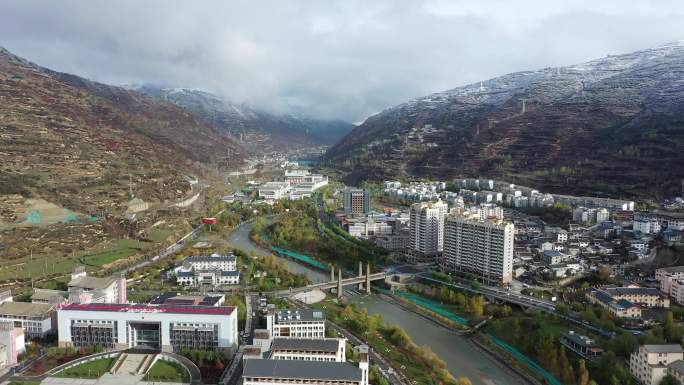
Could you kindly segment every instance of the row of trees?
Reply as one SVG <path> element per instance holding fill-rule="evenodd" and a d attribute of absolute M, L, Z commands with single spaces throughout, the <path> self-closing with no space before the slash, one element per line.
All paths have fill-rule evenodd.
<path fill-rule="evenodd" d="M 354 306 L 348 305 L 343 308 L 339 315 L 341 324 L 358 335 L 366 335 L 378 333 L 387 341 L 392 344 L 395 348 L 406 353 L 418 365 L 424 370 L 426 374 L 430 374 L 438 383 L 450 385 L 468 385 L 464 381 L 458 382 L 449 372 L 445 363 L 428 347 L 421 347 L 415 344 L 408 334 L 400 327 L 396 325 L 390 325 L 384 324 L 381 314 L 369 315 L 366 309 L 358 310 Z"/>

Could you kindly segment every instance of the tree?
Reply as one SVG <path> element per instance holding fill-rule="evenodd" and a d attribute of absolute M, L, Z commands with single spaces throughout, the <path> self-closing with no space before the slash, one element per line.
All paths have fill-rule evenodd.
<path fill-rule="evenodd" d="M 680 385 L 680 383 L 674 376 L 670 375 L 666 375 L 660 382 L 659 385 Z"/>
<path fill-rule="evenodd" d="M 586 365 L 585 360 L 581 359 L 579 360 L 578 373 L 578 385 L 589 385 L 589 373 L 586 367 Z"/>
<path fill-rule="evenodd" d="M 457 379 L 456 384 L 457 385 L 472 385 L 471 381 L 467 378 L 465 377 L 461 377 Z"/>
<path fill-rule="evenodd" d="M 473 296 L 470 301 L 470 310 L 474 318 L 480 318 L 483 316 L 484 312 L 484 299 L 483 297 L 478 295 L 479 296 Z"/>
<path fill-rule="evenodd" d="M 575 381 L 575 373 L 573 368 L 569 361 L 565 348 L 562 346 L 560 350 L 558 361 L 560 372 L 561 382 L 569 384 Z"/>

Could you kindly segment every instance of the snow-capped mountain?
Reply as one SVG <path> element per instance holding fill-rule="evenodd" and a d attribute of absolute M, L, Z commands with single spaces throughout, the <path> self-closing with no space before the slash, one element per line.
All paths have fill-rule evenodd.
<path fill-rule="evenodd" d="M 513 73 L 419 98 L 389 109 L 369 118 L 329 150 L 326 157 L 330 164 L 347 172 L 352 180 L 364 176 L 379 178 L 392 176 L 448 178 L 463 176 L 501 177 L 557 191 L 600 192 L 615 195 L 630 195 L 673 192 L 684 175 L 684 167 L 669 167 L 684 164 L 684 41 L 622 55 L 613 55 L 582 64 Z"/>
<path fill-rule="evenodd" d="M 278 115 L 256 109 L 246 105 L 238 105 L 225 100 L 214 94 L 197 89 L 183 88 L 164 88 L 151 85 L 136 85 L 129 88 L 172 102 L 200 116 L 214 125 L 222 129 L 230 136 L 236 139 L 247 148 L 263 152 L 271 149 L 298 148 L 321 145 L 329 145 L 334 143 L 350 131 L 354 127 L 349 123 L 337 120 L 330 121 L 299 117 L 292 114 Z"/>

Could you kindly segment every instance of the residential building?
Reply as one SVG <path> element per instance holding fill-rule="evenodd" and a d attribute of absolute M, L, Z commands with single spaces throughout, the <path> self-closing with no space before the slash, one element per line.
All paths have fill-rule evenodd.
<path fill-rule="evenodd" d="M 670 297 L 677 303 L 681 305 L 684 304 L 684 279 L 680 279 L 676 280 L 673 280 L 670 285 Z"/>
<path fill-rule="evenodd" d="M 276 311 L 272 305 L 268 306 L 266 318 L 267 322 L 267 327 L 272 337 L 313 338 L 325 338 L 325 322 L 326 320 L 324 312 L 319 310 L 302 309 L 282 310 Z"/>
<path fill-rule="evenodd" d="M 426 202 L 413 204 L 410 209 L 410 250 L 422 256 L 431 257 L 435 256 L 442 252 L 444 247 L 444 229 L 448 206 L 445 202 L 439 200 L 434 202 Z"/>
<path fill-rule="evenodd" d="M 106 349 L 122 349 L 140 347 L 158 350 L 179 352 L 183 349 L 208 350 L 219 350 L 229 354 L 233 353 L 238 343 L 237 308 L 230 306 L 200 306 L 127 304 L 93 304 L 70 304 L 60 307 L 57 313 L 58 325 L 58 344 L 63 347 L 72 346 L 76 348 L 89 347 L 99 345 Z"/>
<path fill-rule="evenodd" d="M 678 280 L 684 279 L 684 266 L 677 266 L 673 267 L 669 267 L 656 269 L 655 275 L 655 279 L 660 282 L 660 291 L 668 295 L 672 296 L 671 290 L 672 282 Z"/>
<path fill-rule="evenodd" d="M 25 336 L 30 339 L 37 338 L 44 338 L 53 331 L 53 318 L 55 311 L 55 306 L 50 304 L 21 302 L 8 302 L 0 303 L 0 321 L 9 321 L 13 322 L 15 326 L 21 325 Z"/>
<path fill-rule="evenodd" d="M 576 331 L 570 331 L 561 333 L 560 343 L 572 351 L 584 358 L 590 360 L 597 360 L 603 353 L 603 349 L 596 344 L 595 340 L 587 336 L 574 332 Z"/>
<path fill-rule="evenodd" d="M 616 299 L 604 291 L 594 288 L 587 289 L 586 295 L 589 302 L 602 306 L 608 310 L 611 315 L 622 318 L 628 318 L 632 319 L 641 318 L 642 312 L 641 307 L 625 299 Z"/>
<path fill-rule="evenodd" d="M 677 380 L 679 384 L 684 384 L 684 360 L 679 360 L 672 362 L 668 367 L 667 374 L 673 377 Z"/>
<path fill-rule="evenodd" d="M 278 360 L 301 360 L 316 361 L 339 362 L 346 362 L 345 350 L 346 346 L 346 339 L 342 338 L 329 338 L 311 339 L 307 338 L 303 339 L 297 338 L 274 338 L 271 343 L 270 348 L 269 359 Z"/>
<path fill-rule="evenodd" d="M 442 260 L 442 268 L 446 271 L 463 272 L 472 274 L 486 284 L 491 285 L 502 285 L 512 281 L 512 276 L 515 228 L 512 223 L 498 220 L 489 220 L 481 221 L 478 217 L 470 216 L 452 215 L 447 218 L 445 229 L 444 256 Z"/>
<path fill-rule="evenodd" d="M 654 288 L 648 288 L 632 285 L 633 286 L 621 287 L 603 287 L 602 291 L 606 293 L 616 300 L 626 300 L 638 305 L 649 308 L 669 308 L 670 304 L 670 300 L 656 289 Z"/>
<path fill-rule="evenodd" d="M 679 343 L 669 345 L 643 345 L 635 352 L 631 354 L 629 367 L 632 375 L 643 385 L 658 385 L 668 372 L 668 366 L 676 361 L 684 359 L 684 351 Z"/>
<path fill-rule="evenodd" d="M 570 258 L 569 256 L 558 251 L 554 250 L 545 250 L 542 254 L 542 260 L 545 264 L 550 265 L 556 265 L 561 263 Z"/>
<path fill-rule="evenodd" d="M 349 217 L 365 216 L 367 214 L 371 212 L 371 194 L 370 190 L 347 187 L 344 191 L 344 208 L 345 214 Z"/>

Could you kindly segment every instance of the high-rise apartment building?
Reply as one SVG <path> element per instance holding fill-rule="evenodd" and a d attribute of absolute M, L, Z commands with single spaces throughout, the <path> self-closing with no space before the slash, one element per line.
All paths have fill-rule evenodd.
<path fill-rule="evenodd" d="M 444 224 L 448 209 L 448 205 L 444 202 L 440 201 L 434 202 L 427 202 L 412 204 L 410 211 L 410 250 L 413 255 L 416 256 L 416 260 L 435 256 L 443 251 L 444 239 Z"/>
<path fill-rule="evenodd" d="M 344 206 L 345 214 L 350 217 L 359 216 L 363 216 L 371 212 L 371 205 L 370 203 L 371 195 L 370 191 L 366 189 L 346 188 L 344 192 Z"/>
<path fill-rule="evenodd" d="M 486 284 L 491 285 L 504 285 L 512 280 L 514 240 L 515 229 L 512 223 L 499 220 L 481 220 L 478 215 L 453 215 L 446 218 L 445 229 L 444 252 L 442 260 L 442 267 L 445 271 L 468 273 L 472 274 Z"/>

